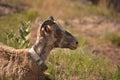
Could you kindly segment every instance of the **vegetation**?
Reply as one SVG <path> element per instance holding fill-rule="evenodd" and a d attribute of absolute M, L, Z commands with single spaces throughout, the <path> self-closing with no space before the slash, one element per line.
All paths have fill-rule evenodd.
<path fill-rule="evenodd" d="M 13 30 L 12 32 L 8 31 L 10 32 L 6 32 L 6 36 L 7 36 L 5 40 L 7 41 L 5 41 L 7 45 L 9 45 L 16 48 L 27 48 L 31 46 L 29 45 L 31 45 L 29 40 L 31 25 L 30 27 L 30 22 L 22 22 L 21 25 L 22 25 L 20 29 L 19 30 L 19 36 L 18 36 L 15 34 L 14 34 Z"/>
<path fill-rule="evenodd" d="M 57 54 L 53 55 L 50 56 L 48 62 L 49 60 L 49 68 L 48 72 L 52 75 L 52 80 L 74 80 L 72 79 L 77 80 L 92 80 L 96 79 L 107 80 L 114 79 L 114 72 L 108 68 L 109 64 L 110 63 L 106 61 L 104 62 L 100 57 L 96 57 L 96 56 L 91 54 L 91 51 L 89 51 L 83 48 L 83 49 L 76 50 L 75 52 L 67 51 L 69 50 L 59 50 L 58 49 Z"/>
<path fill-rule="evenodd" d="M 53 80 L 74 80 L 72 79 L 79 80 L 92 80 L 96 79 L 109 80 L 118 80 L 120 79 L 119 74 L 120 76 L 120 69 L 119 65 L 115 71 L 111 70 L 109 66 L 111 66 L 109 60 L 106 59 L 105 62 L 102 58 L 95 56 L 97 55 L 92 54 L 92 51 L 88 50 L 87 47 L 86 41 L 87 40 L 83 39 L 81 41 L 83 45 L 75 51 L 71 51 L 67 49 L 62 49 L 64 50 L 58 49 L 54 50 L 49 57 L 47 63 L 49 67 L 50 68 L 46 71 L 48 72 L 52 75 L 49 77 Z M 30 43 L 28 39 L 30 31 L 30 27 L 29 22 L 25 23 L 22 23 L 22 26 L 20 30 L 20 37 L 17 37 L 13 32 L 9 33 L 7 33 L 7 41 L 10 46 L 11 43 L 11 46 L 15 45 L 17 46 L 13 46 L 17 48 L 22 48 L 29 47 L 30 45 Z M 11 80 L 11 78 L 6 79 L 9 80 Z"/>
<path fill-rule="evenodd" d="M 119 13 L 118 13 L 112 9 L 108 9 L 103 6 L 98 6 L 87 3 L 84 3 L 85 0 L 37 0 L 20 0 L 19 2 L 15 0 L 6 0 L 6 3 L 15 6 L 17 6 L 17 8 L 23 8 L 27 6 L 27 10 L 26 7 L 24 12 L 16 13 L 13 14 L 0 17 L 0 42 L 1 42 L 7 45 L 17 48 L 27 48 L 31 46 L 31 44 L 29 40 L 30 30 L 30 29 L 34 27 L 30 25 L 34 23 L 36 18 L 39 16 L 41 20 L 45 19 L 49 16 L 51 15 L 55 17 L 56 18 L 64 20 L 64 22 L 66 22 L 72 19 L 76 18 L 80 19 L 85 16 L 97 16 L 113 18 L 120 18 Z M 81 38 L 80 32 L 75 32 L 74 30 L 70 29 L 74 33 L 79 35 L 77 37 L 79 41 L 80 42 L 77 50 L 73 51 L 66 49 L 56 49 L 52 51 L 47 61 L 47 66 L 48 64 L 49 69 L 46 71 L 50 73 L 50 78 L 53 80 L 119 80 L 120 78 L 120 65 L 115 65 L 114 69 L 113 70 L 113 66 L 107 56 L 104 58 L 102 57 L 92 53 L 92 51 L 88 49 L 89 41 L 90 40 L 82 36 Z M 115 33 L 110 33 L 105 36 L 105 41 L 106 39 L 116 45 L 120 46 L 120 35 L 119 35 Z M 71 25 L 73 23 L 67 23 Z M 25 6 L 20 6 L 22 5 L 27 5 Z M 11 80 L 11 78 L 6 79 Z"/>
<path fill-rule="evenodd" d="M 110 32 L 112 33 L 107 33 L 106 35 L 106 39 L 113 43 L 114 44 L 118 46 L 120 46 L 120 35 L 116 33 Z"/>
<path fill-rule="evenodd" d="M 107 8 L 111 8 L 115 9 L 115 10 L 120 12 L 120 4 L 119 6 L 120 2 L 120 1 L 116 0 L 88 0 L 90 1 L 95 5 L 103 6 Z"/>

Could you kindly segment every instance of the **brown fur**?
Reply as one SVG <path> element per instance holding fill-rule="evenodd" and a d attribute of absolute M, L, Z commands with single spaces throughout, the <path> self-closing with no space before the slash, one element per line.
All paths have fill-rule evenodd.
<path fill-rule="evenodd" d="M 4 80 L 8 77 L 10 77 L 14 80 L 18 79 L 19 80 L 43 80 L 45 79 L 45 75 L 44 74 L 42 70 L 41 72 L 41 67 L 33 60 L 29 53 L 29 49 L 15 49 L 7 46 L 1 45 L 0 46 L 0 80 Z M 65 48 L 76 49 L 78 44 L 78 42 L 74 36 L 73 36 L 68 32 L 64 30 L 56 23 L 55 24 L 54 20 L 52 16 L 51 19 L 47 20 L 42 24 L 40 29 L 38 29 L 37 38 L 36 42 L 33 46 L 34 51 L 36 52 L 43 61 L 45 64 L 45 61 L 48 55 L 53 48 L 57 48 L 57 47 L 61 48 Z"/>
<path fill-rule="evenodd" d="M 12 79 L 17 79 L 17 78 L 21 80 L 43 80 L 45 78 L 43 72 L 41 72 L 40 67 L 33 61 L 28 53 L 29 53 L 28 50 L 29 49 L 18 49 L 18 50 L 13 48 L 1 45 L 0 46 L 0 80 L 5 80 L 5 78 L 10 77 L 14 78 Z"/>

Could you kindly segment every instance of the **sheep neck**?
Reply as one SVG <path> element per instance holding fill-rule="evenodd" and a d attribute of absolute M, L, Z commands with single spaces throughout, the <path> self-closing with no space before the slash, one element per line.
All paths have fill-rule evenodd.
<path fill-rule="evenodd" d="M 38 40 L 37 40 L 34 46 L 33 47 L 33 48 L 38 55 L 40 56 L 43 61 L 45 61 L 48 55 L 53 48 L 53 45 L 49 44 L 49 41 L 48 41 L 43 38 L 42 38 Z"/>

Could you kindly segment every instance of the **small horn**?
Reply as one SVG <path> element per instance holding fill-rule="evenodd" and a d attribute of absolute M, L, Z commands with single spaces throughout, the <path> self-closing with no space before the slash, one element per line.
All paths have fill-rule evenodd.
<path fill-rule="evenodd" d="M 49 19 L 50 20 L 54 21 L 54 20 L 53 16 L 50 16 Z"/>

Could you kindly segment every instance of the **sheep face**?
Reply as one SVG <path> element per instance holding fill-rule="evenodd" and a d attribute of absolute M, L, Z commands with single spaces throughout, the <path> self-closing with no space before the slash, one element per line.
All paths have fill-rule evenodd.
<path fill-rule="evenodd" d="M 55 35 L 56 39 L 57 39 L 54 45 L 55 45 L 55 47 L 68 48 L 73 50 L 77 48 L 78 44 L 78 42 L 75 37 L 70 34 L 69 32 L 65 31 L 61 32 L 63 33 L 58 33 L 61 31 L 57 31 Z M 58 36 L 61 35 L 60 37 Z"/>
<path fill-rule="evenodd" d="M 54 46 L 54 48 L 67 48 L 72 49 L 72 50 L 77 48 L 78 44 L 78 42 L 76 38 L 71 34 L 67 31 L 63 29 L 62 28 L 60 25 L 61 24 L 56 23 L 53 18 L 54 17 L 49 17 L 51 18 L 47 20 L 42 24 L 41 29 L 40 33 L 41 31 L 41 36 L 42 36 L 47 39 L 47 42 L 48 40 L 50 44 Z"/>

